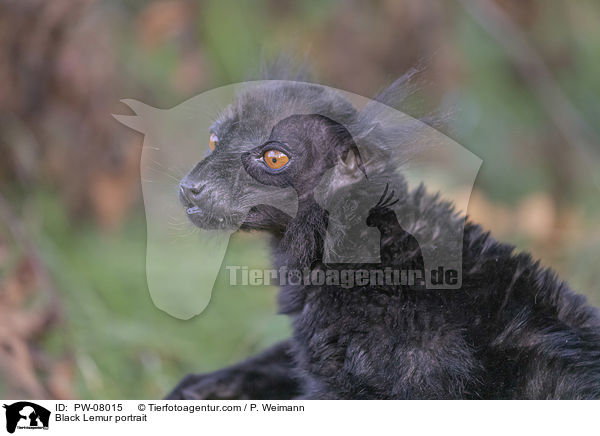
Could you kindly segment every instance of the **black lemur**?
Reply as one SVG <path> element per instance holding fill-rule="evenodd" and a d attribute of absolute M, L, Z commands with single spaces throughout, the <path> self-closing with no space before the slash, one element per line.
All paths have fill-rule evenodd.
<path fill-rule="evenodd" d="M 286 399 L 297 398 L 378 399 L 600 399 L 600 313 L 527 253 L 514 254 L 514 247 L 496 241 L 478 225 L 468 222 L 447 202 L 427 193 L 422 185 L 411 191 L 397 168 L 406 157 L 402 144 L 410 144 L 411 128 L 384 132 L 374 106 L 356 110 L 348 101 L 329 88 L 295 82 L 271 82 L 241 95 L 221 116 L 210 132 L 214 150 L 188 173 L 180 183 L 180 196 L 195 226 L 213 228 L 218 217 L 237 217 L 248 194 L 237 183 L 240 170 L 265 185 L 292 188 L 297 195 L 298 209 L 293 217 L 272 205 L 255 205 L 237 223 L 242 230 L 262 230 L 271 234 L 274 266 L 336 268 L 323 262 L 325 238 L 332 219 L 321 197 L 334 201 L 354 183 L 368 179 L 390 187 L 390 192 L 368 193 L 370 223 L 362 223 L 365 232 L 381 229 L 381 262 L 423 267 L 422 250 L 446 244 L 444 235 L 464 225 L 462 249 L 462 284 L 460 289 L 428 289 L 421 284 L 388 286 L 369 285 L 346 288 L 337 285 L 287 284 L 280 289 L 279 310 L 292 318 L 293 337 L 243 362 L 209 374 L 187 375 L 166 398 L 173 399 Z M 381 221 L 393 205 L 404 216 L 402 226 L 393 223 L 385 228 Z M 354 143 L 358 136 L 363 144 L 359 150 Z M 363 239 L 359 233 L 354 239 L 359 246 Z M 396 134 L 398 141 L 383 140 Z"/>

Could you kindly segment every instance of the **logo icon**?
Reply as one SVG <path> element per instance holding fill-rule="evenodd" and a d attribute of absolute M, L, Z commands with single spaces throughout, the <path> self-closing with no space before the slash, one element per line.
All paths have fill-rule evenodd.
<path fill-rule="evenodd" d="M 16 429 L 48 429 L 50 416 L 51 412 L 45 408 L 34 403 L 25 401 L 21 401 L 8 405 L 4 405 L 6 417 L 6 428 L 9 433 L 14 433 Z"/>

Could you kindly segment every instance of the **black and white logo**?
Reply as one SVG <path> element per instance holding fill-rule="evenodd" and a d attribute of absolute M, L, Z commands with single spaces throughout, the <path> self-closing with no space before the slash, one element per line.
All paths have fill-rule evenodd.
<path fill-rule="evenodd" d="M 51 412 L 45 408 L 34 403 L 25 401 L 21 401 L 8 405 L 4 405 L 6 417 L 6 429 L 10 434 L 14 433 L 16 429 L 48 429 L 50 416 Z"/>

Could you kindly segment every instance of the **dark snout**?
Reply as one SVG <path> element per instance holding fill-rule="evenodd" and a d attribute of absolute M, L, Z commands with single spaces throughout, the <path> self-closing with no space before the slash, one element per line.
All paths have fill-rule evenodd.
<path fill-rule="evenodd" d="M 179 198 L 182 204 L 187 207 L 191 207 L 199 205 L 206 186 L 205 184 L 195 183 L 185 179 L 180 182 L 179 187 Z"/>

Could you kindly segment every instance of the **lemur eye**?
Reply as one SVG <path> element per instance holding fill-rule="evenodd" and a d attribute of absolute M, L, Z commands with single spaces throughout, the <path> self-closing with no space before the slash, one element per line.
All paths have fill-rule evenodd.
<path fill-rule="evenodd" d="M 209 147 L 211 151 L 214 151 L 215 148 L 218 143 L 219 140 L 216 134 L 212 133 L 211 132 L 209 139 Z"/>
<path fill-rule="evenodd" d="M 282 152 L 278 150 L 269 150 L 264 153 L 263 157 L 265 162 L 267 166 L 273 169 L 279 169 L 283 167 L 288 163 L 289 159 L 287 155 Z"/>

